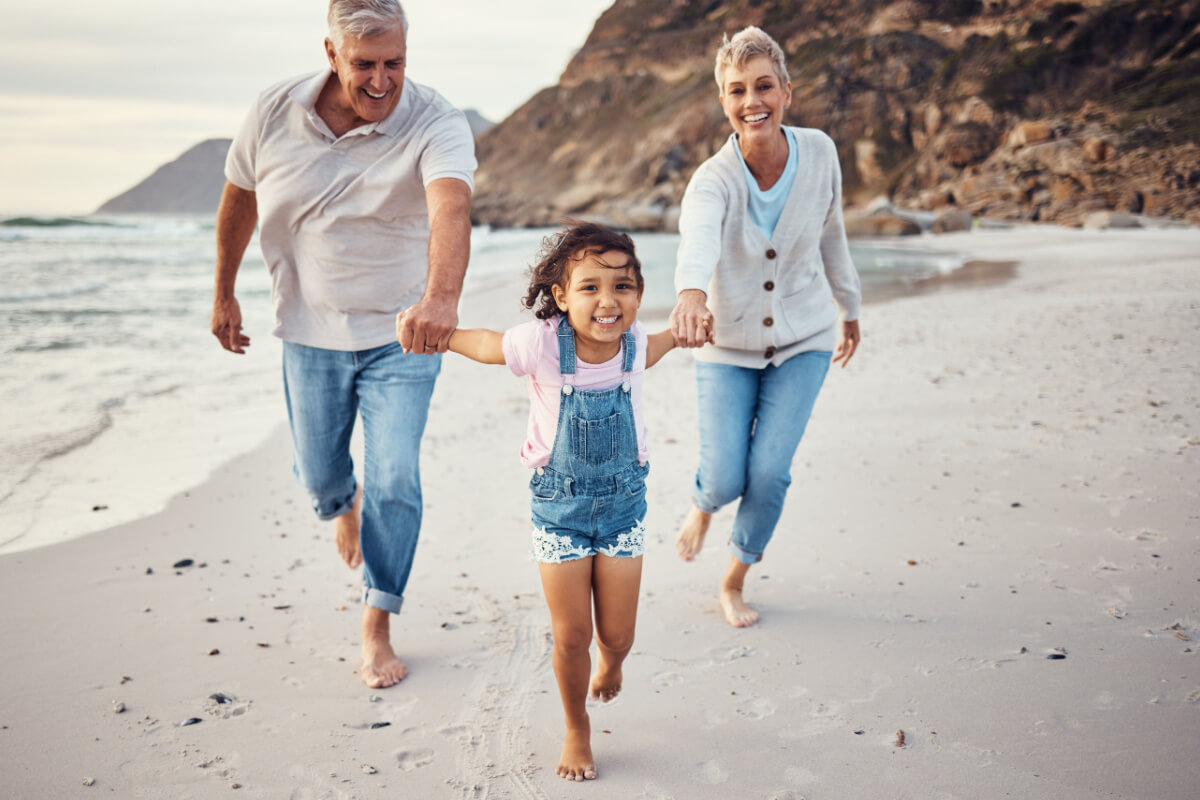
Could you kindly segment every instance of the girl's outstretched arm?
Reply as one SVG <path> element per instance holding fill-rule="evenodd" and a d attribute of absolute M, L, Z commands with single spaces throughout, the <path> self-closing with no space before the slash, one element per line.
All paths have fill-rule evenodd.
<path fill-rule="evenodd" d="M 503 365 L 505 361 L 502 346 L 503 333 L 486 329 L 456 329 L 451 335 L 448 346 L 450 350 L 482 363 Z"/>
<path fill-rule="evenodd" d="M 669 328 L 661 332 L 648 335 L 647 342 L 646 367 L 649 368 L 658 362 L 665 354 L 676 346 L 675 340 L 671 330 Z"/>

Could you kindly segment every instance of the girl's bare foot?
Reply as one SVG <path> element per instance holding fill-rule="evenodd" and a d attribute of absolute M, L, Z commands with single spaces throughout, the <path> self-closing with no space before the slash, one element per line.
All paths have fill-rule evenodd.
<path fill-rule="evenodd" d="M 387 688 L 400 682 L 407 674 L 407 667 L 396 655 L 390 643 L 388 612 L 365 606 L 362 629 L 362 651 L 363 663 L 359 673 L 364 683 L 370 688 Z"/>
<path fill-rule="evenodd" d="M 585 716 L 582 724 L 567 727 L 562 754 L 555 773 L 566 780 L 579 781 L 596 779 L 596 771 L 590 745 L 590 723 Z"/>
<path fill-rule="evenodd" d="M 676 548 L 681 558 L 686 561 L 691 561 L 699 553 L 703 546 L 706 533 L 713 515 L 702 511 L 693 507 L 677 533 L 676 542 Z"/>
<path fill-rule="evenodd" d="M 334 521 L 336 546 L 339 554 L 351 569 L 357 569 L 362 563 L 362 558 L 359 532 L 362 495 L 362 488 L 360 484 L 357 491 L 353 506 L 351 511 L 338 517 Z"/>
<path fill-rule="evenodd" d="M 722 588 L 720 595 L 720 602 L 726 621 L 733 627 L 741 628 L 753 626 L 758 620 L 758 614 L 744 603 L 741 589 L 730 589 Z"/>
<path fill-rule="evenodd" d="M 619 665 L 613 669 L 606 668 L 601 657 L 597 670 L 591 678 L 589 692 L 591 699 L 606 703 L 612 701 L 619 693 L 622 687 L 622 671 Z"/>

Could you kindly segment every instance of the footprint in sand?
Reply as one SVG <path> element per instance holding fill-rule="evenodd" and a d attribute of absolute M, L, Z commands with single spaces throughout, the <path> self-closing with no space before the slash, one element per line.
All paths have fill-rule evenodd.
<path fill-rule="evenodd" d="M 774 714 L 776 710 L 775 704 L 767 700 L 759 698 L 749 698 L 741 703 L 737 708 L 737 713 L 751 720 L 760 720 L 765 718 Z"/>
<path fill-rule="evenodd" d="M 697 772 L 697 776 L 700 781 L 712 785 L 716 785 L 724 783 L 729 780 L 729 774 L 717 761 L 706 761 L 698 765 Z"/>
<path fill-rule="evenodd" d="M 404 750 L 396 752 L 396 758 L 398 765 L 403 771 L 407 772 L 429 764 L 433 762 L 435 755 L 435 751 L 428 749 L 419 749 L 415 750 Z"/>
<path fill-rule="evenodd" d="M 646 785 L 642 793 L 636 796 L 633 800 L 674 800 L 674 796 L 665 790 L 655 784 L 651 783 Z"/>
<path fill-rule="evenodd" d="M 746 646 L 738 646 L 730 648 L 715 648 L 708 651 L 708 656 L 712 663 L 717 664 L 727 664 L 739 659 L 751 657 L 756 654 L 754 648 Z"/>
<path fill-rule="evenodd" d="M 651 680 L 654 687 L 661 689 L 680 683 L 683 679 L 680 674 L 673 672 L 662 672 L 653 676 Z"/>

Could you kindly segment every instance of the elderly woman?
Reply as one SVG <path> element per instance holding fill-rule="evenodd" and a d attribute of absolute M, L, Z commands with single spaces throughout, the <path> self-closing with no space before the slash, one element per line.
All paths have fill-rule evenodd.
<path fill-rule="evenodd" d="M 734 131 L 722 148 L 695 171 L 683 198 L 675 284 L 679 300 L 671 316 L 672 331 L 681 346 L 704 347 L 695 352 L 699 407 L 700 461 L 693 488 L 694 505 L 677 535 L 677 551 L 689 562 L 701 549 L 713 512 L 740 497 L 729 545 L 732 556 L 721 583 L 720 600 L 726 621 L 737 628 L 753 625 L 759 616 L 743 602 L 743 584 L 750 566 L 761 560 L 780 516 L 790 479 L 790 466 L 831 361 L 847 365 L 859 343 L 860 283 L 848 251 L 841 209 L 841 177 L 835 145 L 823 131 L 782 125 L 791 97 L 791 86 L 781 46 L 761 30 L 750 26 L 725 41 L 717 53 L 715 71 L 720 103 Z"/>

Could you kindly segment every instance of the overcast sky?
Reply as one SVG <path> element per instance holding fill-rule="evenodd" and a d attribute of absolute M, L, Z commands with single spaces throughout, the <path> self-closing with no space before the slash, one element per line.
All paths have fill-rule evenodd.
<path fill-rule="evenodd" d="M 319 0 L 54 0 L 6 4 L 0 39 L 0 214 L 83 214 L 131 186 L 202 139 L 232 136 L 257 92 L 280 79 L 322 68 L 327 4 Z M 583 44 L 594 22 L 613 0 L 404 0 L 409 22 L 408 77 L 434 87 L 461 108 L 472 108 L 498 122 L 542 88 L 555 84 L 572 54 Z"/>

